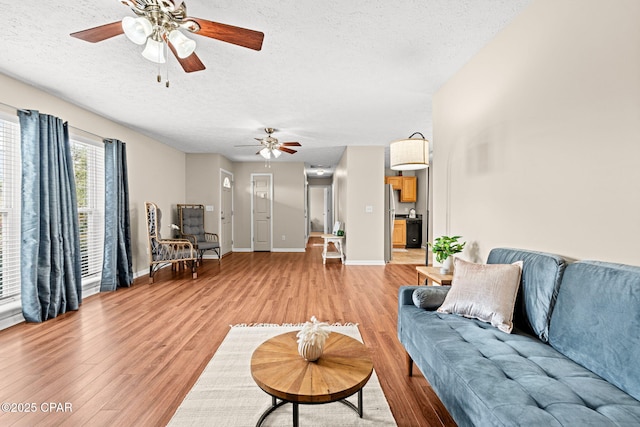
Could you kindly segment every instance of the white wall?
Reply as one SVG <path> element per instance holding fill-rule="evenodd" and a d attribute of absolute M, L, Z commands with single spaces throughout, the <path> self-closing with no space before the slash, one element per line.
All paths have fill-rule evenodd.
<path fill-rule="evenodd" d="M 345 151 L 336 170 L 334 177 L 336 196 L 336 220 L 344 223 L 345 236 L 346 264 L 384 264 L 384 147 L 356 146 L 348 146 Z M 367 207 L 371 207 L 371 212 L 366 211 Z"/>
<path fill-rule="evenodd" d="M 185 182 L 185 154 L 123 126 L 4 75 L 0 74 L 0 102 L 22 109 L 32 109 L 59 117 L 68 122 L 70 126 L 107 138 L 119 139 L 126 143 L 129 179 L 131 227 L 132 235 L 133 265 L 134 271 L 144 274 L 148 272 L 147 233 L 144 202 L 154 201 L 164 213 L 161 232 L 168 236 L 169 230 L 168 225 L 176 220 L 173 215 L 176 203 L 180 203 L 184 200 Z"/>
<path fill-rule="evenodd" d="M 552 252 L 576 259 L 595 259 L 640 265 L 640 222 L 637 217 L 640 209 L 640 70 L 640 3 L 636 0 L 536 0 L 435 95 L 434 102 L 433 172 L 434 176 L 434 235 L 461 234 L 468 243 L 467 258 L 484 261 L 491 247 L 507 246 Z"/>

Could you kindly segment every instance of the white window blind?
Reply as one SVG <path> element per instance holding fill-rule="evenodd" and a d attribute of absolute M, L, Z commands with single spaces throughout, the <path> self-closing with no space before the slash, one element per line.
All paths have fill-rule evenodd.
<path fill-rule="evenodd" d="M 83 283 L 100 278 L 102 269 L 104 229 L 104 147 L 102 141 L 93 141 L 71 134 L 70 139 L 74 164 L 74 168 L 78 205 L 81 257 L 81 266 Z"/>
<path fill-rule="evenodd" d="M 20 212 L 21 204 L 20 189 L 21 185 L 20 178 L 20 140 L 19 125 L 17 116 L 11 116 L 0 112 L 0 303 L 11 301 L 19 298 L 21 285 L 20 278 Z"/>

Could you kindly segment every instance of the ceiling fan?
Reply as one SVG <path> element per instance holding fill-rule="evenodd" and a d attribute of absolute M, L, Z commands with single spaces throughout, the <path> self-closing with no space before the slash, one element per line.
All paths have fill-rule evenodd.
<path fill-rule="evenodd" d="M 204 70 L 205 66 L 195 53 L 195 42 L 184 35 L 181 30 L 255 50 L 261 50 L 264 34 L 261 32 L 187 16 L 186 5 L 183 1 L 163 0 L 118 0 L 123 4 L 129 7 L 138 17 L 127 16 L 123 20 L 88 29 L 70 34 L 72 36 L 93 43 L 99 42 L 124 33 L 133 42 L 140 45 L 145 45 L 142 55 L 148 60 L 158 63 L 165 63 L 165 46 L 170 49 L 186 73 Z"/>
<path fill-rule="evenodd" d="M 278 158 L 283 152 L 293 154 L 297 152 L 297 151 L 287 147 L 295 146 L 300 148 L 301 144 L 298 142 L 281 142 L 276 138 L 271 135 L 277 130 L 273 128 L 266 128 L 264 129 L 268 136 L 261 138 L 254 138 L 261 143 L 260 144 L 261 149 L 255 154 L 263 156 L 266 160 L 270 160 L 272 158 Z M 244 147 L 248 146 L 255 147 L 255 145 L 238 145 L 235 147 Z"/>

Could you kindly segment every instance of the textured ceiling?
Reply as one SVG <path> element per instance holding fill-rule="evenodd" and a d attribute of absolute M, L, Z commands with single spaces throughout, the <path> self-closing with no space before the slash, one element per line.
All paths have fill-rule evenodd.
<path fill-rule="evenodd" d="M 208 69 L 186 75 L 174 58 L 160 68 L 163 76 L 169 73 L 170 89 L 156 82 L 158 67 L 140 56 L 141 49 L 123 35 L 95 44 L 69 37 L 70 33 L 118 20 L 134 14 L 117 0 L 60 0 L 56 1 L 0 0 L 5 17 L 0 45 L 0 72 L 25 82 L 188 153 L 220 153 L 234 161 L 261 161 L 253 147 L 234 147 L 255 142 L 253 138 L 265 136 L 263 127 L 275 127 L 279 141 L 298 141 L 303 145 L 295 155 L 283 154 L 277 161 L 302 161 L 314 165 L 336 165 L 346 145 L 387 145 L 418 130 L 431 140 L 432 128 L 432 96 L 440 87 L 532 0 L 277 0 L 186 0 L 188 15 L 265 32 L 262 51 L 255 51 L 195 35 L 196 52 Z"/>

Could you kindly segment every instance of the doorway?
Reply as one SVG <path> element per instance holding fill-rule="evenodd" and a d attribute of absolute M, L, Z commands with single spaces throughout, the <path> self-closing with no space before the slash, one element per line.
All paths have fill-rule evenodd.
<path fill-rule="evenodd" d="M 233 248 L 233 174 L 221 168 L 220 173 L 221 190 L 220 211 L 220 225 L 219 230 L 221 230 L 220 242 L 221 250 L 221 256 L 226 254 L 232 252 Z"/>
<path fill-rule="evenodd" d="M 252 193 L 252 235 L 253 251 L 271 251 L 272 239 L 272 174 L 252 174 L 251 178 L 253 190 Z"/>
<path fill-rule="evenodd" d="M 310 185 L 308 188 L 308 223 L 310 233 L 322 233 L 326 234 L 331 233 L 332 227 L 331 189 L 331 186 L 327 185 Z"/>

